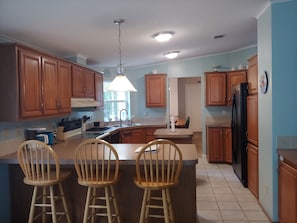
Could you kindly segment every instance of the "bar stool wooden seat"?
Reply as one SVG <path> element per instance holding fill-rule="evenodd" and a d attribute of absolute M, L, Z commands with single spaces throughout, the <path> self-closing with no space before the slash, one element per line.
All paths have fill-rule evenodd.
<path fill-rule="evenodd" d="M 85 223 L 90 219 L 94 222 L 96 217 L 104 216 L 107 217 L 108 223 L 116 222 L 121 223 L 113 185 L 117 183 L 118 179 L 119 165 L 119 158 L 117 152 L 113 146 L 104 140 L 96 139 L 88 139 L 79 144 L 76 149 L 74 162 L 76 171 L 78 176 L 78 182 L 80 185 L 88 187 L 83 221 Z"/>
<path fill-rule="evenodd" d="M 174 214 L 169 189 L 177 184 L 182 166 L 182 153 L 176 144 L 169 140 L 163 139 L 158 139 L 150 142 L 141 149 L 136 160 L 136 177 L 134 181 L 137 186 L 144 189 L 144 192 L 139 223 L 149 222 L 149 218 L 164 218 L 165 223 L 169 223 L 174 222 Z"/>
<path fill-rule="evenodd" d="M 61 220 L 70 223 L 70 218 L 63 190 L 62 183 L 72 172 L 64 172 L 60 171 L 60 166 L 58 157 L 51 147 L 41 141 L 33 140 L 29 140 L 24 142 L 19 146 L 17 154 L 18 160 L 22 170 L 25 176 L 24 181 L 25 184 L 34 186 L 28 222 L 31 223 L 37 220 L 37 222 L 46 222 L 46 215 L 51 215 L 51 222 L 55 223 Z M 58 193 L 54 192 L 54 186 L 58 186 Z"/>

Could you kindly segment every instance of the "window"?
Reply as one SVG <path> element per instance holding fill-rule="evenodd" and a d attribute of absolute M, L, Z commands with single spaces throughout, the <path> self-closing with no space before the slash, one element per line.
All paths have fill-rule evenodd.
<path fill-rule="evenodd" d="M 130 92 L 119 92 L 107 91 L 107 88 L 110 83 L 111 82 L 104 81 L 103 85 L 104 89 L 104 121 L 107 122 L 114 121 L 118 121 L 120 118 L 120 114 L 119 114 L 121 109 L 126 109 L 128 112 L 128 117 L 126 117 L 126 113 L 124 112 L 123 111 L 122 116 L 123 120 L 129 119 L 127 118 L 130 117 Z"/>

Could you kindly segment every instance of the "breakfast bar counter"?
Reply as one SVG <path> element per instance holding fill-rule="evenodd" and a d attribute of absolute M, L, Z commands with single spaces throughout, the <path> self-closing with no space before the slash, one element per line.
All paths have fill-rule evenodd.
<path fill-rule="evenodd" d="M 118 201 L 119 209 L 121 217 L 123 223 L 135 223 L 139 221 L 139 218 L 143 194 L 143 190 L 139 188 L 134 184 L 135 170 L 135 162 L 137 154 L 135 150 L 145 144 L 113 144 L 118 153 L 120 161 L 120 181 L 115 185 L 115 190 Z M 175 187 L 171 188 L 171 194 L 176 223 L 180 223 L 184 222 L 195 223 L 197 218 L 196 203 L 196 165 L 198 162 L 198 155 L 194 144 L 179 144 L 183 157 L 183 164 L 178 185 Z M 72 222 L 82 222 L 86 193 L 86 188 L 81 186 L 77 182 L 77 176 L 73 164 L 74 152 L 75 148 L 83 139 L 78 137 L 53 146 L 53 148 L 59 157 L 61 168 L 69 168 L 73 173 L 69 179 L 65 181 L 65 195 L 68 203 L 72 218 Z M 12 154 L 0 157 L 0 163 L 9 165 L 10 196 L 11 202 L 11 223 L 27 222 L 33 187 L 23 184 L 23 174 L 18 164 L 16 154 Z"/>

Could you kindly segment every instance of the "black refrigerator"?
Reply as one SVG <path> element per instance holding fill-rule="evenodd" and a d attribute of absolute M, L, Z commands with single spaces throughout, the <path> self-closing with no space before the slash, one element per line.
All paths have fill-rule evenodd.
<path fill-rule="evenodd" d="M 247 187 L 247 105 L 248 87 L 248 83 L 240 83 L 232 87 L 232 117 L 231 121 L 232 135 L 232 166 L 235 173 L 243 185 L 243 186 Z"/>

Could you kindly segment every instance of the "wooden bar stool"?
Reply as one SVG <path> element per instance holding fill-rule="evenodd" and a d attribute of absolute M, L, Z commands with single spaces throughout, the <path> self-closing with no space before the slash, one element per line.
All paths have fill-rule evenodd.
<path fill-rule="evenodd" d="M 96 216 L 103 216 L 107 217 L 108 223 L 116 222 L 121 223 L 113 185 L 118 182 L 119 160 L 117 152 L 113 146 L 104 140 L 96 139 L 88 139 L 83 142 L 76 148 L 74 161 L 76 170 L 78 177 L 78 182 L 80 185 L 88 187 L 83 221 L 85 223 L 90 219 L 94 222 Z M 103 195 L 99 193 L 99 189 L 102 189 Z"/>
<path fill-rule="evenodd" d="M 139 222 L 141 223 L 148 222 L 149 218 L 164 218 L 165 223 L 170 223 L 174 222 L 174 215 L 169 189 L 177 184 L 182 165 L 182 153 L 176 144 L 171 141 L 164 139 L 158 139 L 150 142 L 141 149 L 136 160 L 136 177 L 134 181 L 137 186 L 144 189 L 144 193 Z M 159 192 L 157 196 L 155 192 Z"/>
<path fill-rule="evenodd" d="M 41 217 L 43 223 L 46 222 L 46 215 L 51 215 L 53 223 L 55 223 L 63 219 L 70 223 L 70 218 L 63 190 L 62 183 L 71 173 L 69 172 L 64 172 L 60 171 L 60 166 L 58 157 L 51 147 L 40 141 L 34 140 L 28 140 L 21 144 L 18 149 L 17 155 L 19 163 L 24 174 L 24 183 L 30 185 L 34 186 L 28 222 L 31 223 Z M 54 186 L 58 185 L 58 194 L 54 194 Z M 62 201 L 62 208 L 57 208 Z M 40 212 L 39 212 L 35 209 L 40 209 Z M 38 222 L 42 222 L 39 219 Z"/>

